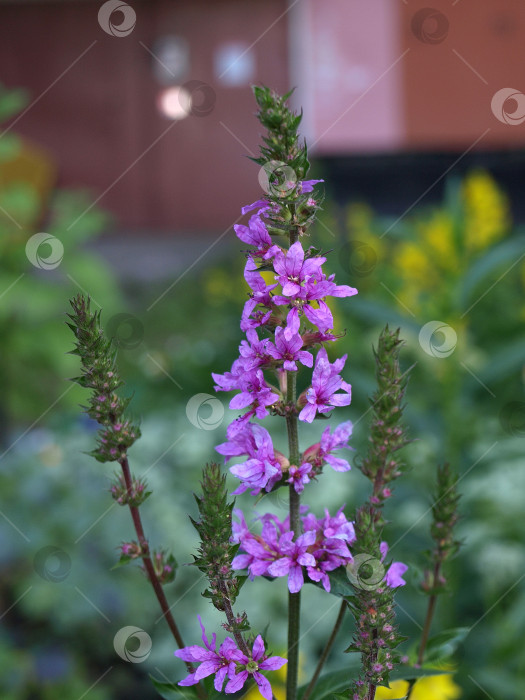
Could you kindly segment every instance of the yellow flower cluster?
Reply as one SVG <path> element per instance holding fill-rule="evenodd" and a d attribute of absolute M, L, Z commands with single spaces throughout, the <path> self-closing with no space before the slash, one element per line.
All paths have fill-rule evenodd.
<path fill-rule="evenodd" d="M 415 685 L 411 694 L 411 700 L 455 700 L 461 697 L 461 689 L 455 684 L 451 675 L 445 674 L 446 675 L 429 676 L 419 679 Z M 392 700 L 404 697 L 408 691 L 409 683 L 401 680 L 392 682 L 390 689 L 379 687 L 376 692 L 376 700 Z"/>
<path fill-rule="evenodd" d="M 468 176 L 463 183 L 463 198 L 465 209 L 465 241 L 469 250 L 478 251 L 485 249 L 505 236 L 510 228 L 511 222 L 508 199 L 488 173 L 483 171 L 476 171 Z"/>
<path fill-rule="evenodd" d="M 507 235 L 511 223 L 508 199 L 488 172 L 476 171 L 466 177 L 460 188 L 460 206 L 456 210 L 452 205 L 435 208 L 424 217 L 413 219 L 411 223 L 412 239 L 395 244 L 392 260 L 398 283 L 396 293 L 402 304 L 416 314 L 426 311 L 426 299 L 443 298 L 443 290 L 455 288 L 455 284 L 464 274 L 474 257 Z M 445 308 L 443 314 L 450 310 Z"/>

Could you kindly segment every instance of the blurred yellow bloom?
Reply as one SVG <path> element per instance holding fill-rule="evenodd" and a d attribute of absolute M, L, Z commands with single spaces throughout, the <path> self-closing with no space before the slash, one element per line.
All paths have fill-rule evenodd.
<path fill-rule="evenodd" d="M 455 684 L 451 675 L 439 675 L 437 676 L 429 676 L 419 679 L 415 685 L 411 695 L 411 700 L 455 700 L 461 697 L 461 689 Z M 409 683 L 406 681 L 394 681 L 391 685 L 390 689 L 379 687 L 376 693 L 376 700 L 393 700 L 404 697 L 408 691 Z"/>
<path fill-rule="evenodd" d="M 418 244 L 410 242 L 400 244 L 394 256 L 394 265 L 401 271 L 403 276 L 419 282 L 425 286 L 435 277 L 433 268 L 423 248 Z"/>
<path fill-rule="evenodd" d="M 463 183 L 462 192 L 465 209 L 465 238 L 466 246 L 469 250 L 476 251 L 483 250 L 505 236 L 510 228 L 511 222 L 508 198 L 500 189 L 490 174 L 484 171 L 475 171 L 467 176 Z"/>
<path fill-rule="evenodd" d="M 423 242 L 428 245 L 430 255 L 439 265 L 445 268 L 450 267 L 457 264 L 457 253 L 454 240 L 454 222 L 449 212 L 442 209 L 438 209 L 433 212 L 429 221 L 424 223 L 421 227 L 422 230 Z"/>

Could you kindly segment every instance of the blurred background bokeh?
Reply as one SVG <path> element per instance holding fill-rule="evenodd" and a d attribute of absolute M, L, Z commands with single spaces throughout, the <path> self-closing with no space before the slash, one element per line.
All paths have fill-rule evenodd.
<path fill-rule="evenodd" d="M 353 385 L 353 403 L 334 418 L 354 421 L 354 459 L 366 450 L 368 397 L 374 389 L 373 345 L 384 322 L 402 328 L 405 367 L 414 364 L 406 414 L 414 442 L 405 452 L 412 471 L 400 483 L 388 512 L 392 555 L 410 565 L 409 584 L 399 593 L 401 627 L 408 637 L 417 637 L 427 599 L 417 591 L 424 551 L 429 548 L 430 495 L 436 465 L 448 459 L 460 474 L 462 550 L 449 571 L 455 594 L 440 601 L 432 633 L 458 626 L 470 630 L 456 650 L 454 675 L 422 687 L 416 699 L 523 698 L 525 614 L 525 395 L 525 244 L 523 190 L 525 182 L 525 8 L 519 0 L 415 0 L 242 0 L 24 1 L 0 1 L 0 619 L 1 698 L 7 700 L 111 700 L 158 698 L 147 676 L 176 681 L 185 673 L 142 574 L 128 566 L 113 570 L 120 542 L 133 538 L 129 513 L 112 505 L 108 491 L 112 470 L 84 454 L 93 447 L 94 426 L 79 413 L 84 391 L 65 380 L 79 373 L 64 315 L 71 295 L 84 290 L 103 311 L 103 325 L 116 339 L 134 415 L 141 416 L 143 437 L 130 452 L 134 471 L 146 474 L 154 493 L 142 510 L 151 543 L 172 548 L 181 566 L 167 593 L 188 644 L 199 642 L 196 614 L 202 614 L 210 629 L 221 621 L 203 597 L 199 571 L 187 566 L 197 543 L 187 515 L 202 465 L 211 459 L 230 419 L 227 396 L 214 405 L 212 373 L 228 370 L 241 339 L 238 319 L 248 290 L 242 276 L 245 257 L 231 227 L 240 220 L 240 207 L 262 196 L 257 167 L 247 156 L 256 154 L 260 137 L 250 85 L 262 82 L 281 92 L 297 86 L 291 102 L 304 110 L 303 128 L 313 163 L 312 176 L 325 179 L 323 210 L 307 241 L 329 252 L 326 267 L 340 283 L 358 287 L 359 296 L 331 303 L 337 330 L 346 333 L 336 349 L 349 354 L 345 378 Z M 255 626 L 269 627 L 276 652 L 285 650 L 285 581 L 247 583 L 240 598 Z M 337 614 L 337 600 L 306 586 L 303 622 L 305 678 Z M 316 513 L 345 504 L 349 516 L 366 491 L 364 480 L 356 469 L 346 475 L 326 474 L 304 497 Z M 128 663 L 115 654 L 113 636 L 126 624 L 146 629 L 154 644 L 145 663 Z M 284 516 L 287 501 L 277 494 L 258 504 Z M 348 645 L 352 631 L 349 619 L 335 646 L 339 653 Z M 302 446 L 311 444 L 324 426 L 313 425 Z M 343 666 L 347 658 L 334 653 L 331 668 Z M 248 511 L 250 498 L 238 501 Z"/>

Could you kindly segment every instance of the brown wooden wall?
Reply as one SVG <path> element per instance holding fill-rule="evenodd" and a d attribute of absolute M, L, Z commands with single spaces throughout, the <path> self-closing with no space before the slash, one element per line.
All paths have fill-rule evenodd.
<path fill-rule="evenodd" d="M 403 62 L 405 138 L 408 147 L 419 149 L 431 148 L 463 151 L 487 130 L 477 147 L 482 148 L 525 147 L 525 124 L 517 125 L 504 124 L 496 119 L 491 109 L 492 98 L 499 89 L 510 87 L 525 93 L 525 3 L 521 0 L 435 0 L 407 0 L 406 4 L 399 1 L 402 32 L 402 50 L 410 49 Z M 444 17 L 443 32 L 440 39 L 439 17 L 428 23 L 428 43 L 416 37 L 412 23 L 414 15 L 430 6 Z M 512 111 L 516 106 L 511 103 L 505 106 Z M 436 43 L 432 43 L 433 33 Z"/>
<path fill-rule="evenodd" d="M 287 23 L 285 13 L 285 0 L 184 0 L 130 0 L 138 18 L 133 32 L 125 37 L 112 37 L 102 31 L 96 18 L 101 2 L 52 2 L 0 4 L 0 82 L 9 87 L 27 87 L 34 102 L 13 130 L 46 147 L 58 161 L 61 186 L 88 187 L 96 198 L 103 194 L 99 204 L 115 213 L 122 227 L 131 230 L 165 230 L 222 231 L 236 220 L 242 204 L 251 202 L 262 194 L 257 182 L 257 166 L 244 157 L 247 149 L 256 149 L 260 137 L 250 87 L 230 87 L 219 84 L 213 69 L 213 54 L 219 43 L 239 39 L 253 47 L 256 60 L 256 82 L 265 83 L 282 92 L 288 89 Z M 183 35 L 190 44 L 191 68 L 186 80 L 200 80 L 211 85 L 216 94 L 215 109 L 206 117 L 190 116 L 174 124 L 159 114 L 155 103 L 160 88 L 152 73 L 152 58 L 147 51 L 159 37 L 170 34 Z"/>

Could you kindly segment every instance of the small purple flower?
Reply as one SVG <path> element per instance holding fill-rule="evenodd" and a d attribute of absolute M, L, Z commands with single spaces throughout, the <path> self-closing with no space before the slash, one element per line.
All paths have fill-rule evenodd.
<path fill-rule="evenodd" d="M 257 266 L 252 258 L 248 258 L 245 268 L 244 275 L 246 281 L 252 291 L 250 298 L 245 304 L 242 314 L 241 323 L 241 330 L 246 331 L 250 328 L 255 328 L 265 324 L 269 319 L 271 315 L 271 308 L 274 304 L 270 292 L 278 286 L 278 284 L 266 285 L 261 273 L 257 270 Z M 260 310 L 254 311 L 258 305 L 266 307 L 266 311 Z"/>
<path fill-rule="evenodd" d="M 246 371 L 252 370 L 266 364 L 271 361 L 271 354 L 270 349 L 271 341 L 268 339 L 259 340 L 256 329 L 249 329 L 246 334 L 247 340 L 242 341 L 239 350 L 241 357 L 243 361 L 243 365 Z"/>
<path fill-rule="evenodd" d="M 269 200 L 265 199 L 259 199 L 252 203 L 253 204 L 246 205 L 242 207 L 241 212 L 243 215 L 255 209 L 259 208 L 258 215 L 264 214 L 268 210 L 276 207 Z"/>
<path fill-rule="evenodd" d="M 304 313 L 310 322 L 323 332 L 333 328 L 333 316 L 326 302 L 319 300 L 317 310 L 307 304 L 303 307 Z"/>
<path fill-rule="evenodd" d="M 298 332 L 299 328 L 299 318 L 296 309 L 292 309 L 288 315 L 286 328 L 278 327 L 275 332 L 275 345 L 271 342 L 268 346 L 267 352 L 275 359 L 283 361 L 283 368 L 288 371 L 297 371 L 297 366 L 296 361 L 308 367 L 313 367 L 313 357 L 311 353 L 307 351 L 302 351 L 303 341 Z"/>
<path fill-rule="evenodd" d="M 282 287 L 282 292 L 285 297 L 295 298 L 299 296 L 302 290 L 301 284 L 310 278 L 316 279 L 321 277 L 320 267 L 327 259 L 323 257 L 313 257 L 305 260 L 305 253 L 300 242 L 296 241 L 289 249 L 286 253 L 281 251 L 275 255 L 274 262 L 274 269 L 277 274 L 276 278 Z"/>
<path fill-rule="evenodd" d="M 314 420 L 316 412 L 323 413 L 329 412 L 334 406 L 345 406 L 351 403 L 351 386 L 338 375 L 343 368 L 347 357 L 346 353 L 342 358 L 337 359 L 334 363 L 330 363 L 325 348 L 321 348 L 317 355 L 312 378 L 312 385 L 306 392 L 306 399 L 307 403 L 299 414 L 299 420 L 310 423 Z M 346 394 L 335 394 L 339 390 L 343 390 Z"/>
<path fill-rule="evenodd" d="M 351 421 L 346 421 L 338 426 L 332 434 L 329 426 L 324 430 L 320 442 L 313 445 L 305 451 L 303 458 L 309 461 L 316 467 L 321 468 L 325 462 L 328 464 L 336 471 L 344 472 L 350 470 L 350 465 L 347 460 L 335 456 L 331 454 L 334 450 L 343 448 L 348 449 L 353 449 L 348 443 L 349 437 L 351 436 L 353 427 Z"/>
<path fill-rule="evenodd" d="M 260 420 L 268 415 L 268 411 L 266 407 L 276 403 L 280 398 L 278 394 L 274 393 L 266 383 L 261 369 L 246 371 L 239 377 L 238 387 L 242 392 L 231 399 L 229 406 L 233 410 L 240 410 L 250 406 L 254 409 L 250 413 L 254 413 Z"/>
<path fill-rule="evenodd" d="M 260 425 L 247 424 L 250 428 L 253 442 L 247 440 L 246 445 L 250 459 L 243 463 L 235 465 L 230 468 L 230 472 L 241 480 L 241 485 L 232 493 L 237 494 L 242 493 L 249 488 L 253 488 L 252 494 L 259 493 L 264 487 L 268 492 L 281 477 L 281 468 L 280 463 L 275 454 L 271 437 L 268 431 Z"/>
<path fill-rule="evenodd" d="M 250 674 L 255 681 L 262 696 L 267 700 L 272 700 L 273 695 L 271 686 L 268 680 L 258 671 L 279 670 L 288 660 L 278 656 L 266 657 L 264 643 L 261 635 L 258 635 L 254 642 L 252 649 L 251 659 L 242 653 L 239 663 L 240 670 L 233 676 L 229 676 L 230 679 L 225 688 L 225 693 L 235 693 L 242 689 Z M 243 669 L 240 664 L 244 665 Z"/>
<path fill-rule="evenodd" d="M 177 684 L 181 686 L 189 686 L 197 684 L 200 680 L 215 673 L 214 686 L 217 691 L 221 692 L 225 677 L 234 678 L 236 663 L 242 660 L 244 656 L 232 639 L 227 637 L 216 652 L 216 635 L 213 633 L 211 643 L 208 639 L 200 616 L 197 617 L 202 630 L 202 639 L 206 648 L 195 645 L 190 646 L 174 652 L 177 657 L 189 663 L 201 663 L 195 671 Z"/>
<path fill-rule="evenodd" d="M 230 372 L 226 372 L 223 374 L 212 373 L 212 376 L 216 383 L 214 387 L 215 391 L 229 391 L 238 390 L 240 387 L 240 381 L 245 372 L 244 362 L 240 359 L 236 359 L 233 364 Z"/>
<path fill-rule="evenodd" d="M 240 240 L 251 245 L 255 246 L 256 250 L 251 254 L 266 259 L 271 258 L 281 250 L 278 245 L 274 245 L 264 223 L 258 215 L 254 215 L 250 218 L 248 226 L 240 224 L 233 226 L 236 234 Z"/>
<path fill-rule="evenodd" d="M 316 541 L 316 534 L 313 530 L 304 533 L 298 537 L 296 541 L 291 540 L 282 544 L 280 552 L 284 555 L 268 567 L 268 573 L 273 576 L 279 577 L 288 575 L 288 588 L 291 593 L 296 593 L 301 589 L 304 582 L 304 577 L 302 566 L 315 566 L 315 558 L 306 550 Z"/>
<path fill-rule="evenodd" d="M 294 488 L 297 493 L 302 493 L 304 489 L 305 484 L 309 483 L 310 481 L 309 475 L 312 469 L 312 465 L 306 462 L 299 467 L 293 465 L 289 467 L 289 477 L 286 481 L 286 483 L 293 484 Z"/>
<path fill-rule="evenodd" d="M 402 577 L 408 569 L 408 566 L 400 562 L 393 562 L 388 569 L 384 579 L 389 587 L 394 588 L 403 586 L 407 583 Z M 380 547 L 381 555 L 381 561 L 384 561 L 388 552 L 388 544 L 385 542 L 381 542 Z"/>
<path fill-rule="evenodd" d="M 315 180 L 299 181 L 298 186 L 299 192 L 302 194 L 312 192 L 315 184 L 320 183 L 325 181 L 321 179 L 319 180 Z"/>

